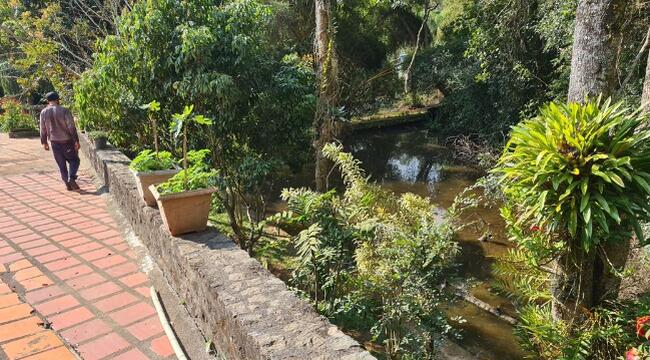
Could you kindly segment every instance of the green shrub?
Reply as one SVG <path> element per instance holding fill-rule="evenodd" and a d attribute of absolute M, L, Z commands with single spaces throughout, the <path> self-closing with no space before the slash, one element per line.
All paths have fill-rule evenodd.
<path fill-rule="evenodd" d="M 141 172 L 174 169 L 177 165 L 177 161 L 173 157 L 171 153 L 167 151 L 161 151 L 157 153 L 150 150 L 143 150 L 130 162 L 130 168 L 135 171 Z"/>
<path fill-rule="evenodd" d="M 92 140 L 99 139 L 108 139 L 109 135 L 109 133 L 105 131 L 95 130 L 97 131 L 89 131 L 87 134 L 88 138 Z"/>
<path fill-rule="evenodd" d="M 650 298 L 646 296 L 636 301 L 609 303 L 607 309 L 603 308 L 596 309 L 587 321 L 577 327 L 562 321 L 554 321 L 551 315 L 550 306 L 526 306 L 520 312 L 520 322 L 516 327 L 515 332 L 525 349 L 536 354 L 541 359 L 565 360 L 588 359 L 618 359 L 629 349 L 641 343 L 642 338 L 638 336 L 635 326 L 639 318 L 650 314 Z M 638 360 L 647 360 L 644 356 Z"/>
<path fill-rule="evenodd" d="M 442 218 L 431 200 L 410 193 L 397 195 L 369 182 L 358 161 L 349 153 L 343 152 L 341 147 L 330 144 L 323 149 L 324 154 L 338 166 L 345 184 L 345 192 L 340 196 L 334 191 L 319 193 L 306 189 L 285 189 L 281 196 L 286 200 L 289 211 L 275 215 L 268 221 L 286 229 L 304 229 L 291 238 L 297 255 L 290 263 L 295 264 L 290 281 L 300 292 L 311 299 L 318 310 L 344 328 L 371 333 L 374 341 L 384 345 L 389 358 L 402 359 L 431 359 L 439 336 L 452 331 L 439 307 L 450 295 L 450 288 L 443 285 L 449 278 L 448 268 L 453 265 L 459 249 L 455 241 L 452 221 L 456 215 L 453 208 Z"/>
<path fill-rule="evenodd" d="M 37 128 L 36 120 L 32 116 L 25 112 L 20 103 L 11 99 L 4 99 L 0 102 L 0 106 L 4 112 L 0 116 L 0 131 L 4 132 L 8 132 L 16 130 L 36 130 Z"/>
<path fill-rule="evenodd" d="M 216 186 L 216 179 L 218 174 L 216 170 L 211 168 L 208 161 L 210 151 L 206 149 L 195 151 L 189 151 L 187 155 L 189 167 L 186 170 L 182 170 L 167 181 L 157 186 L 157 190 L 161 195 L 208 188 Z M 184 185 L 187 180 L 187 187 Z"/>

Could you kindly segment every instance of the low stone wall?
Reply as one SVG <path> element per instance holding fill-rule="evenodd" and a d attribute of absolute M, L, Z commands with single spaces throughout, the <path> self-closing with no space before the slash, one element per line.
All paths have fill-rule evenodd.
<path fill-rule="evenodd" d="M 132 173 L 128 169 L 129 159 L 122 153 L 113 149 L 95 150 L 86 137 L 81 135 L 82 150 L 118 204 L 121 210 L 162 270 L 168 282 L 185 304 L 206 338 L 212 340 L 221 354 L 230 359 L 375 359 L 355 341 L 314 311 L 310 305 L 296 297 L 281 280 L 275 277 L 229 239 L 215 230 L 179 237 L 172 237 L 164 226 L 158 210 L 147 207 L 139 196 Z"/>

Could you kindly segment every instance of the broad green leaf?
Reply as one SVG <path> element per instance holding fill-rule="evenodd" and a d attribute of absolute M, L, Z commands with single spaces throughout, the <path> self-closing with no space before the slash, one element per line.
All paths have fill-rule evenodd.
<path fill-rule="evenodd" d="M 582 213 L 589 203 L 590 197 L 590 195 L 589 194 L 586 194 L 582 196 L 580 204 L 580 210 Z"/>
<path fill-rule="evenodd" d="M 569 220 L 569 232 L 572 237 L 575 237 L 577 228 L 577 209 L 573 208 L 572 208 L 570 213 Z"/>
<path fill-rule="evenodd" d="M 645 190 L 646 194 L 646 195 L 650 194 L 650 186 L 646 181 L 646 180 L 642 178 L 643 177 L 637 175 L 633 175 L 633 179 Z"/>

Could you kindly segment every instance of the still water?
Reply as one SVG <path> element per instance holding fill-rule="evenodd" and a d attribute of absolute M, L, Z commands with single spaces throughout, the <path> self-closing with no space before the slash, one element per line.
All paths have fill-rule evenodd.
<path fill-rule="evenodd" d="M 397 193 L 409 192 L 428 197 L 442 209 L 448 208 L 460 192 L 473 184 L 482 174 L 479 170 L 459 164 L 449 149 L 439 144 L 439 139 L 424 126 L 411 125 L 392 128 L 359 131 L 345 138 L 345 148 L 361 161 L 364 169 L 374 182 Z M 504 226 L 497 208 L 480 208 L 473 212 L 467 221 L 477 222 L 483 225 L 467 227 L 457 235 L 461 250 L 457 275 L 473 296 L 497 308 L 505 314 L 516 317 L 511 303 L 505 298 L 490 291 L 490 284 L 492 280 L 491 267 L 495 259 L 510 249 L 504 233 Z M 468 302 L 460 301 L 447 305 L 445 310 L 450 318 L 461 316 L 466 322 L 451 324 L 461 331 L 462 339 L 454 340 L 465 349 L 476 355 L 479 360 L 511 360 L 522 359 L 526 354 L 519 347 L 513 334 L 511 325 L 488 312 Z M 313 168 L 305 168 L 301 173 L 278 184 L 280 188 L 307 186 L 313 184 Z M 489 241 L 478 240 L 486 231 L 492 235 Z M 332 183 L 336 183 L 336 176 L 332 176 Z M 272 210 L 280 210 L 282 206 Z"/>
<path fill-rule="evenodd" d="M 346 148 L 350 151 L 363 163 L 363 167 L 375 182 L 398 193 L 410 192 L 429 197 L 441 208 L 448 208 L 453 202 L 455 197 L 468 186 L 472 185 L 481 174 L 477 169 L 460 165 L 454 161 L 451 151 L 440 144 L 435 135 L 425 128 L 414 126 L 395 129 L 372 130 L 355 133 L 346 139 Z M 513 307 L 507 299 L 490 292 L 491 266 L 495 258 L 507 251 L 509 246 L 504 234 L 503 223 L 496 208 L 479 208 L 471 216 L 473 220 L 480 220 L 481 226 L 470 226 L 457 235 L 461 248 L 459 275 L 471 290 L 472 295 L 511 316 L 515 315 Z M 473 353 L 480 359 L 501 360 L 522 359 L 525 355 L 518 346 L 510 325 L 504 321 L 472 304 L 463 301 L 448 305 L 447 312 L 450 317 L 461 316 L 467 321 L 462 324 L 457 323 L 453 324 L 462 331 L 463 338 L 457 341 L 461 346 Z M 492 236 L 489 241 L 478 241 L 487 230 Z"/>

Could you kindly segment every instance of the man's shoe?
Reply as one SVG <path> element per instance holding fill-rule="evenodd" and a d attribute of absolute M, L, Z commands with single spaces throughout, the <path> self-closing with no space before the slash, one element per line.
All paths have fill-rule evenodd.
<path fill-rule="evenodd" d="M 73 189 L 72 184 L 70 182 L 66 182 L 65 185 L 66 185 L 66 189 L 69 191 L 72 191 Z"/>
<path fill-rule="evenodd" d="M 71 186 L 72 190 L 80 190 L 80 188 L 78 184 L 77 184 L 75 180 L 71 180 L 67 183 Z"/>

